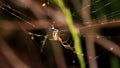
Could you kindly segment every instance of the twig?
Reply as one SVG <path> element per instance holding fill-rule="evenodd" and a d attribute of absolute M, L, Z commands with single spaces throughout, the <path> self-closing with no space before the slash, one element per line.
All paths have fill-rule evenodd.
<path fill-rule="evenodd" d="M 92 57 L 93 59 L 96 55 L 95 54 L 94 39 L 94 36 L 95 38 L 94 34 L 94 30 L 91 28 L 90 29 L 86 29 L 85 32 L 86 44 L 87 56 L 89 64 L 89 67 L 92 68 L 98 68 L 96 59 L 94 59 L 94 61 L 92 63 L 90 62 Z M 91 0 L 82 0 L 83 2 L 82 3 L 81 14 L 83 21 L 83 22 L 85 25 L 89 25 L 93 23 L 92 22 L 90 14 L 90 10 Z"/>
<path fill-rule="evenodd" d="M 67 68 L 65 61 L 65 59 L 63 55 L 63 53 L 60 47 L 60 44 L 56 41 L 52 40 L 54 41 L 51 41 L 53 49 L 56 62 L 58 68 Z"/>
<path fill-rule="evenodd" d="M 116 44 L 102 36 L 98 34 L 97 36 L 99 37 L 95 39 L 98 44 L 100 44 L 100 46 L 104 47 L 106 49 L 116 55 L 120 57 L 120 49 L 119 45 Z"/>
<path fill-rule="evenodd" d="M 4 41 L 4 40 L 1 39 L 3 38 L 0 38 L 1 48 L 0 48 L 5 57 L 7 58 L 11 65 L 15 68 L 32 68 L 30 67 L 18 58 L 13 51 Z"/>

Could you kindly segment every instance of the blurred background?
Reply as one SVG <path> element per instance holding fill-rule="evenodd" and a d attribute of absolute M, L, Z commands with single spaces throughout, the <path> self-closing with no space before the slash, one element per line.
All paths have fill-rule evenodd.
<path fill-rule="evenodd" d="M 80 64 L 77 57 L 76 53 L 74 51 L 74 41 L 69 30 L 67 25 L 65 16 L 61 11 L 61 10 L 54 1 L 55 0 L 0 0 L 0 62 L 0 68 L 80 68 Z M 86 68 L 120 68 L 120 52 L 119 54 L 120 48 L 120 19 L 119 21 L 120 15 L 120 1 L 118 0 L 88 0 L 91 2 L 87 4 L 87 0 L 63 0 L 66 7 L 67 8 L 71 11 L 71 14 L 73 18 L 73 23 L 76 28 L 75 28 L 80 36 L 83 54 L 82 54 L 85 60 L 85 64 Z M 89 18 L 92 23 L 90 23 L 86 24 L 84 18 L 86 18 L 83 12 L 88 12 L 86 11 L 81 11 L 85 9 L 89 9 L 88 14 Z M 94 36 L 94 40 L 90 42 L 91 37 L 88 41 L 91 44 L 87 46 L 87 38 L 88 35 L 93 36 Z M 56 34 L 58 35 L 56 40 L 54 37 L 56 37 L 54 34 L 55 31 L 59 31 Z M 95 33 L 91 33 L 91 29 L 93 29 Z M 85 5 L 84 6 L 84 1 L 86 1 Z M 93 46 L 93 49 L 89 48 Z M 86 21 L 89 22 L 89 20 Z"/>

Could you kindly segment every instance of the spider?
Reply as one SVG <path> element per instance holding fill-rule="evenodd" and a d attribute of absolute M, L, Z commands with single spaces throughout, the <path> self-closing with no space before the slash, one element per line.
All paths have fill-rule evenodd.
<path fill-rule="evenodd" d="M 45 44 L 47 39 L 52 40 L 54 40 L 60 42 L 61 45 L 67 49 L 74 51 L 73 47 L 69 46 L 71 45 L 66 42 L 63 42 L 63 40 L 60 36 L 59 33 L 61 32 L 57 29 L 52 25 L 51 24 L 51 28 L 49 30 L 47 35 L 43 35 L 37 34 L 27 31 L 28 33 L 28 35 L 30 35 L 32 40 L 33 40 L 35 35 L 37 37 L 41 38 L 39 37 L 44 37 L 44 40 L 40 42 L 42 42 L 42 48 L 43 48 Z M 0 7 L 0 8 L 11 14 L 21 20 L 25 22 L 33 27 L 36 27 L 30 23 L 29 22 L 25 20 L 21 17 L 17 15 L 12 12 L 1 6 Z M 21 12 L 16 11 L 16 10 L 9 7 L 4 4 L 4 6 L 14 11 L 23 15 Z M 24 16 L 25 16 L 25 15 L 24 14 Z"/>
<path fill-rule="evenodd" d="M 56 29 L 52 24 L 50 29 L 48 29 L 48 34 L 44 35 L 37 34 L 30 32 L 28 32 L 28 35 L 30 35 L 32 40 L 34 40 L 34 36 L 39 37 L 39 38 L 44 37 L 44 39 L 40 42 L 42 42 L 42 46 L 41 51 L 42 52 L 47 39 L 56 41 L 60 42 L 61 45 L 65 48 L 73 51 L 74 53 L 74 49 L 69 43 L 68 45 L 67 41 L 63 41 L 63 40 L 60 35 L 60 31 L 57 29 Z"/>

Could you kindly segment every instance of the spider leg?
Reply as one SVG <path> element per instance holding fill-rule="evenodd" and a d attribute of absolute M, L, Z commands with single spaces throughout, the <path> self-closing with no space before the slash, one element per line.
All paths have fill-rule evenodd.
<path fill-rule="evenodd" d="M 62 44 L 65 48 L 70 50 L 74 51 L 73 48 L 74 47 L 72 47 L 68 44 L 69 45 Z"/>
<path fill-rule="evenodd" d="M 68 44 L 63 44 L 65 43 L 61 40 L 60 42 L 63 47 L 67 49 L 72 50 L 74 53 L 74 48 L 70 46 L 71 45 L 66 42 L 66 41 L 64 42 Z"/>
<path fill-rule="evenodd" d="M 41 50 L 39 51 L 43 52 L 43 49 L 46 41 L 48 37 L 48 35 L 43 36 L 43 35 L 36 34 L 31 32 L 28 32 L 28 33 L 31 37 L 32 41 L 34 38 L 33 36 L 39 37 L 43 37 L 46 38 L 42 41 L 39 41 L 42 43 L 41 48 Z"/>
<path fill-rule="evenodd" d="M 43 52 L 43 49 L 46 41 L 48 37 L 47 35 L 44 36 L 45 38 L 42 42 L 41 52 Z"/>

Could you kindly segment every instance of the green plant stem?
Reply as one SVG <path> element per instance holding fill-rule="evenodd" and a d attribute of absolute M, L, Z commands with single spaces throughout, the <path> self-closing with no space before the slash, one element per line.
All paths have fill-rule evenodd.
<path fill-rule="evenodd" d="M 119 58 L 113 55 L 110 57 L 110 62 L 111 68 L 120 68 L 119 62 Z"/>
<path fill-rule="evenodd" d="M 80 39 L 78 34 L 77 33 L 77 32 L 74 27 L 72 17 L 70 12 L 67 8 L 66 9 L 62 0 L 54 0 L 55 2 L 60 8 L 66 17 L 67 22 L 68 26 L 69 29 L 72 35 L 74 41 L 74 45 L 75 51 L 77 54 L 77 56 L 81 66 L 79 67 L 84 68 L 86 68 L 84 58 L 82 54 L 83 54 L 82 51 L 82 47 Z"/>

